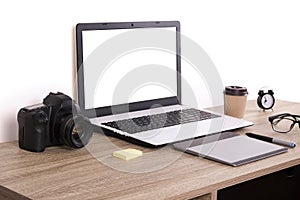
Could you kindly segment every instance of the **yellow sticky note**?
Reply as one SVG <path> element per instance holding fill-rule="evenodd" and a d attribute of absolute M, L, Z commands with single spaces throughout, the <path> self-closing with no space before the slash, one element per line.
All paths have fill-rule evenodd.
<path fill-rule="evenodd" d="M 129 160 L 142 156 L 142 151 L 130 148 L 127 149 L 115 151 L 113 152 L 113 156 L 124 160 Z"/>

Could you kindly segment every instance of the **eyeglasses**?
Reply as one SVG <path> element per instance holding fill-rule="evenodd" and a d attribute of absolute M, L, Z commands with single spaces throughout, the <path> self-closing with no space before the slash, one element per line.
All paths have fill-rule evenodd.
<path fill-rule="evenodd" d="M 282 113 L 284 114 L 280 114 L 272 116 L 269 117 L 269 120 L 272 126 L 272 129 L 277 132 L 282 133 L 287 133 L 291 131 L 296 123 L 297 123 L 300 129 L 300 115 L 295 115 L 288 113 Z"/>

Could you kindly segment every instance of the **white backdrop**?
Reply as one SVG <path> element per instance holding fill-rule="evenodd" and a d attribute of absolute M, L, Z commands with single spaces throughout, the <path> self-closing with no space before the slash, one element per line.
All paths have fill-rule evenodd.
<path fill-rule="evenodd" d="M 300 3 L 296 0 L 277 1 L 273 0 L 264 0 L 242 1 L 238 0 L 218 1 L 213 0 L 209 1 L 192 0 L 188 1 L 170 0 L 154 0 L 150 1 L 130 0 L 126 1 L 118 0 L 103 1 L 95 0 L 72 0 L 67 1 L 51 0 L 40 1 L 36 0 L 13 0 L 0 2 L 0 55 L 1 60 L 0 87 L 1 94 L 0 103 L 0 142 L 17 139 L 17 128 L 16 115 L 18 110 L 22 107 L 40 102 L 51 91 L 60 91 L 72 96 L 73 91 L 73 54 L 74 48 L 73 27 L 80 22 L 104 22 L 168 20 L 180 20 L 182 33 L 197 42 L 208 54 L 215 64 L 221 76 L 224 85 L 240 85 L 248 87 L 250 100 L 256 98 L 258 90 L 263 86 L 270 86 L 274 90 L 276 98 L 294 101 L 300 101 L 300 94 L 298 90 L 298 69 L 300 65 Z M 204 107 L 210 104 L 207 100 L 201 102 Z"/>

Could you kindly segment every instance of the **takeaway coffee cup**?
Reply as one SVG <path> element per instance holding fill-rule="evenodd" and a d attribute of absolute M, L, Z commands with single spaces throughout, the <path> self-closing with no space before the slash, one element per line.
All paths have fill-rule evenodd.
<path fill-rule="evenodd" d="M 247 98 L 248 93 L 247 88 L 238 86 L 227 86 L 226 88 L 225 86 L 224 97 L 224 110 L 226 115 L 228 115 L 239 118 L 243 118 L 244 116 L 246 106 Z"/>

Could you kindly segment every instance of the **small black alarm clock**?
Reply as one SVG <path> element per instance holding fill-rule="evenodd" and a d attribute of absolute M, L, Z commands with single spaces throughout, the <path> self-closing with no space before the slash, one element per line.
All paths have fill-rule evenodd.
<path fill-rule="evenodd" d="M 259 95 L 257 99 L 257 103 L 260 108 L 264 110 L 267 110 L 272 109 L 275 103 L 274 93 L 273 90 L 269 89 L 266 90 L 262 88 L 262 89 L 259 90 L 258 95 Z"/>

